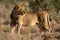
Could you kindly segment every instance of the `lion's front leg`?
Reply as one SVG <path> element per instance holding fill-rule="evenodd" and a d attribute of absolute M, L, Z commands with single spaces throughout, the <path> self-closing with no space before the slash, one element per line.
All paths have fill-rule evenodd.
<path fill-rule="evenodd" d="M 14 33 L 15 27 L 16 23 L 15 25 L 12 21 L 10 27 L 10 32 L 13 33 Z"/>
<path fill-rule="evenodd" d="M 22 17 L 19 17 L 17 25 L 17 33 L 20 34 L 20 30 L 22 26 Z"/>
<path fill-rule="evenodd" d="M 10 26 L 12 27 L 10 27 L 10 32 L 13 33 L 14 33 L 15 27 Z"/>
<path fill-rule="evenodd" d="M 17 26 L 17 33 L 20 34 L 20 30 L 22 26 L 22 23 L 18 23 Z"/>

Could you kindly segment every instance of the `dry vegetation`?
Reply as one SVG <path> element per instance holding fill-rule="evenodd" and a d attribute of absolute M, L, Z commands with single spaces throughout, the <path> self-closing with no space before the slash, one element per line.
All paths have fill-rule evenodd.
<path fill-rule="evenodd" d="M 11 33 L 9 32 L 10 24 L 10 14 L 16 3 L 22 4 L 23 3 L 27 4 L 27 2 L 25 1 L 21 3 L 21 1 L 20 0 L 16 1 L 18 0 L 13 1 L 15 0 L 0 0 L 0 40 L 60 40 L 60 22 L 59 24 L 60 18 L 60 13 L 55 14 L 57 13 L 54 11 L 49 11 L 50 15 L 53 15 L 51 16 L 53 19 L 51 22 L 51 27 L 53 28 L 53 32 L 49 34 L 50 33 L 44 32 L 46 33 L 41 33 L 41 32 L 38 26 L 36 25 L 31 26 L 33 27 L 27 26 L 23 26 L 21 29 L 20 35 L 18 35 L 15 33 Z M 26 7 L 27 7 L 27 6 L 26 5 Z M 55 19 L 55 20 L 54 21 L 54 19 Z"/>

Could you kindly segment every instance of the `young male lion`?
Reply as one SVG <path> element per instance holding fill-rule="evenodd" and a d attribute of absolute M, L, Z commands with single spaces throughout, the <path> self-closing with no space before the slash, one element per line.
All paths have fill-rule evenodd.
<path fill-rule="evenodd" d="M 12 12 L 10 16 L 11 20 L 11 32 L 14 32 L 14 27 L 17 23 L 17 32 L 20 33 L 20 28 L 21 30 L 22 25 L 26 25 L 31 26 L 37 23 L 38 23 L 38 20 L 40 25 L 44 30 L 46 30 L 50 31 L 49 18 L 48 12 L 47 11 L 39 10 L 41 11 L 31 12 L 27 12 L 23 10 L 25 9 L 24 6 L 22 6 L 16 5 Z"/>

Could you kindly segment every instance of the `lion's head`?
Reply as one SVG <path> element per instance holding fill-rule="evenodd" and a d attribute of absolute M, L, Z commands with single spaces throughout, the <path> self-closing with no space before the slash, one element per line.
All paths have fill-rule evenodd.
<path fill-rule="evenodd" d="M 23 5 L 16 5 L 15 8 L 17 12 L 18 15 L 23 15 L 25 11 L 25 6 Z"/>

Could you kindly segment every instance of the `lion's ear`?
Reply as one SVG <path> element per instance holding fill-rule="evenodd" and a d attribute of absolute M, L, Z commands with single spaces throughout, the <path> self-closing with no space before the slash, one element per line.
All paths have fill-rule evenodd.
<path fill-rule="evenodd" d="M 19 5 L 16 5 L 16 10 L 20 9 L 19 8 Z"/>

